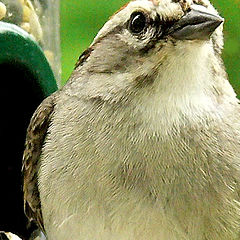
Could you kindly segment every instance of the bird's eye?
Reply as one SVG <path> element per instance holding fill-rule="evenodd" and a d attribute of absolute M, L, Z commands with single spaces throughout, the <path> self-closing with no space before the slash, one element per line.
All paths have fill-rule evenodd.
<path fill-rule="evenodd" d="M 137 34 L 141 33 L 145 28 L 146 24 L 146 19 L 145 15 L 141 12 L 136 12 L 132 14 L 130 19 L 129 28 L 132 33 Z"/>

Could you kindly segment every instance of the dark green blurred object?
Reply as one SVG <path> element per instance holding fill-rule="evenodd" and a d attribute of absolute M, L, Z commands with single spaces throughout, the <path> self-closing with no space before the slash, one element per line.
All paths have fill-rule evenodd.
<path fill-rule="evenodd" d="M 5 64 L 7 63 L 15 65 L 19 64 L 28 69 L 33 75 L 42 92 L 46 96 L 56 91 L 57 87 L 56 81 L 53 74 L 52 70 L 44 54 L 41 49 L 36 42 L 32 39 L 28 33 L 13 24 L 9 24 L 4 22 L 0 22 L 0 64 L 4 63 Z"/>
<path fill-rule="evenodd" d="M 22 181 L 21 169 L 25 138 L 27 126 L 34 111 L 44 98 L 57 90 L 57 85 L 52 71 L 41 49 L 35 41 L 25 31 L 13 24 L 0 22 L 0 72 L 1 76 L 0 81 L 0 107 L 1 111 L 0 126 L 1 165 L 0 170 L 0 189 L 1 193 L 0 204 L 0 229 L 8 232 L 12 232 L 27 240 L 33 229 L 34 228 L 27 228 L 28 223 L 23 210 L 23 204 Z"/>

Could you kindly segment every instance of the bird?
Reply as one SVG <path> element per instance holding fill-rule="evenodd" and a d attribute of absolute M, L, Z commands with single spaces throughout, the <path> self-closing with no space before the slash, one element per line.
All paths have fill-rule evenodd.
<path fill-rule="evenodd" d="M 223 26 L 224 20 L 208 0 L 134 0 L 127 3 L 106 22 L 89 47 L 79 58 L 67 83 L 60 89 L 45 99 L 36 110 L 27 129 L 25 149 L 23 157 L 24 198 L 25 212 L 30 221 L 35 221 L 48 240 L 183 240 L 240 240 L 240 112 L 239 101 L 229 81 L 221 55 L 223 48 Z"/>

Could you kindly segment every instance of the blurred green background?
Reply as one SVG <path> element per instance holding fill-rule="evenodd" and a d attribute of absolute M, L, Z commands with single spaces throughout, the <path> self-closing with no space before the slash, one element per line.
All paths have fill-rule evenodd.
<path fill-rule="evenodd" d="M 62 73 L 62 84 L 64 84 L 68 79 L 80 54 L 88 47 L 99 30 L 112 14 L 119 9 L 122 5 L 129 1 L 123 0 L 61 0 L 61 29 Z M 231 82 L 239 97 L 240 95 L 240 0 L 212 0 L 212 2 L 219 12 L 221 16 L 225 18 L 225 26 L 224 30 L 225 36 L 225 46 L 223 54 L 225 65 Z"/>

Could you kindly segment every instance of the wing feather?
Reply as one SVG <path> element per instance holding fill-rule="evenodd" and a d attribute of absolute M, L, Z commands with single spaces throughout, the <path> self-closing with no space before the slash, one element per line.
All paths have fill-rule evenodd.
<path fill-rule="evenodd" d="M 27 130 L 24 154 L 23 155 L 23 166 L 22 170 L 23 172 L 23 176 L 24 208 L 25 213 L 30 221 L 35 221 L 40 228 L 44 231 L 43 219 L 42 217 L 40 196 L 39 198 L 38 180 L 39 160 L 42 150 L 45 139 L 54 109 L 55 101 L 54 94 L 45 99 L 37 109 L 33 115 Z"/>

